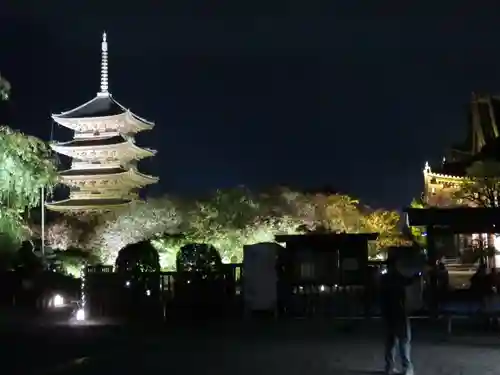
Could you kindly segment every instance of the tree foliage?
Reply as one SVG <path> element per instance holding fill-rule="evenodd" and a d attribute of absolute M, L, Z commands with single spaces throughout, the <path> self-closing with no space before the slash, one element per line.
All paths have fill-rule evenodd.
<path fill-rule="evenodd" d="M 15 242 L 23 238 L 27 230 L 23 216 L 26 211 L 41 204 L 41 188 L 45 187 L 49 192 L 55 185 L 57 180 L 57 170 L 49 148 L 46 143 L 39 139 L 22 133 L 5 126 L 0 126 L 0 232 L 8 241 Z M 7 100 L 10 87 L 8 83 L 0 76 L 0 97 Z"/>
<path fill-rule="evenodd" d="M 87 247 L 100 250 L 102 260 L 109 265 L 114 262 L 119 251 L 127 245 L 136 243 L 146 240 L 150 240 L 168 233 L 175 233 L 179 231 L 179 226 L 181 222 L 179 213 L 172 199 L 168 197 L 152 199 L 145 202 L 139 202 L 120 212 L 115 217 L 108 217 L 102 221 L 102 225 L 98 226 L 94 232 L 94 236 Z"/>
<path fill-rule="evenodd" d="M 484 161 L 478 161 L 472 164 L 467 170 L 467 177 L 462 184 L 460 188 L 455 194 L 454 198 L 461 199 L 465 202 L 473 206 L 480 207 L 499 207 L 500 179 L 500 163 L 493 160 L 486 160 Z"/>
<path fill-rule="evenodd" d="M 408 240 L 403 235 L 401 231 L 401 217 L 398 212 L 394 211 L 380 210 L 375 210 L 364 215 L 362 219 L 363 223 L 363 232 L 379 233 L 379 236 L 377 240 L 370 248 L 370 257 L 378 257 L 383 250 L 393 246 L 400 246 L 408 244 Z"/>
<path fill-rule="evenodd" d="M 167 197 L 152 199 L 142 204 L 137 204 L 113 217 L 106 217 L 92 229 L 93 237 L 84 241 L 77 228 L 76 234 L 71 234 L 71 228 L 74 224 L 67 222 L 51 229 L 50 243 L 61 247 L 75 246 L 95 249 L 104 263 L 113 264 L 119 251 L 127 245 L 150 239 L 152 244 L 159 252 L 162 269 L 175 270 L 176 257 L 180 249 L 187 244 L 198 243 L 209 244 L 218 250 L 223 262 L 242 262 L 243 245 L 264 242 L 273 242 L 276 234 L 294 234 L 317 231 L 324 232 L 375 232 L 380 233 L 379 239 L 370 249 L 370 255 L 374 257 L 383 252 L 384 248 L 401 244 L 404 240 L 401 235 L 399 213 L 391 211 L 371 209 L 360 205 L 358 201 L 346 195 L 334 194 L 305 194 L 284 188 L 275 189 L 261 193 L 255 193 L 244 187 L 216 191 L 212 195 L 196 200 L 183 200 Z M 67 238 L 57 240 L 52 236 L 57 233 Z"/>
<path fill-rule="evenodd" d="M 425 232 L 426 234 L 426 228 L 423 226 L 410 226 L 409 229 L 412 240 L 422 247 L 426 248 L 427 244 L 426 237 Z M 426 207 L 425 203 L 420 199 L 413 199 L 410 205 L 411 208 L 422 209 Z"/>

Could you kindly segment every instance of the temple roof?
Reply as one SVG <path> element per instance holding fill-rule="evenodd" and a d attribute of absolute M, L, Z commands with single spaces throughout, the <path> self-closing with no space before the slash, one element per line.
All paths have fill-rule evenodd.
<path fill-rule="evenodd" d="M 445 162 L 438 166 L 432 166 L 432 173 L 460 177 L 465 176 L 467 168 L 469 167 L 472 162 L 470 159 L 465 161 L 455 162 Z"/>

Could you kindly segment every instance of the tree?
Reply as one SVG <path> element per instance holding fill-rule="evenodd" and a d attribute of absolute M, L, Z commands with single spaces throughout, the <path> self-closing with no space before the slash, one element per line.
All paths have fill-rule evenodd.
<path fill-rule="evenodd" d="M 0 126 L 0 232 L 3 238 L 12 243 L 18 243 L 26 236 L 27 228 L 23 215 L 29 210 L 41 204 L 41 188 L 44 187 L 50 192 L 57 182 L 57 170 L 50 150 L 46 143 L 34 137 L 25 135 L 6 126 Z M 0 77 L 0 97 L 7 100 L 10 87 L 8 83 Z"/>
<path fill-rule="evenodd" d="M 473 206 L 480 207 L 499 207 L 500 179 L 500 163 L 493 160 L 486 160 L 484 161 L 478 161 L 474 163 L 467 169 L 465 178 L 458 191 L 454 194 L 454 198 L 463 200 Z"/>
<path fill-rule="evenodd" d="M 408 228 L 410 232 L 409 237 L 415 242 L 419 245 L 424 248 L 427 246 L 426 235 L 426 226 L 409 226 Z M 426 208 L 426 204 L 420 199 L 416 199 L 414 198 L 411 203 L 409 207 L 416 209 L 422 209 Z"/>
<path fill-rule="evenodd" d="M 244 187 L 239 187 L 235 189 L 219 190 L 207 199 L 195 202 L 195 208 L 191 210 L 186 222 L 187 239 L 193 242 L 207 243 L 215 246 L 220 253 L 224 262 L 235 260 L 241 263 L 243 254 L 243 246 L 255 243 L 273 241 L 276 234 L 289 234 L 296 233 L 301 221 L 297 216 L 298 212 L 293 205 L 293 200 L 287 196 L 288 192 L 280 189 L 267 194 L 254 194 Z"/>
<path fill-rule="evenodd" d="M 379 233 L 379 236 L 377 240 L 369 249 L 369 256 L 374 258 L 380 255 L 381 251 L 393 246 L 409 245 L 409 241 L 403 237 L 401 230 L 401 217 L 399 212 L 379 209 L 370 212 L 363 216 L 363 231 L 366 232 Z"/>
<path fill-rule="evenodd" d="M 313 197 L 313 201 L 317 207 L 316 216 L 317 224 L 322 228 L 328 232 L 339 233 L 337 232 L 352 233 L 356 233 L 361 230 L 362 222 L 362 214 L 359 208 L 359 201 L 343 194 L 338 194 L 326 195 L 320 194 Z"/>
<path fill-rule="evenodd" d="M 115 218 L 103 221 L 102 225 L 96 228 L 94 239 L 86 246 L 96 249 L 100 252 L 100 257 L 104 264 L 113 264 L 119 251 L 129 244 L 134 244 L 146 240 L 151 240 L 166 233 L 177 233 L 181 222 L 178 210 L 172 199 L 168 197 L 161 197 L 163 198 L 151 199 L 145 202 L 138 202 L 132 205 L 124 211 L 118 213 Z"/>
<path fill-rule="evenodd" d="M 84 226 L 79 223 L 77 219 L 72 219 L 65 217 L 47 225 L 45 232 L 45 239 L 46 243 L 50 248 L 64 251 L 73 248 L 85 247 L 81 242 L 81 238 L 84 234 Z M 36 230 L 41 229 L 42 228 L 36 228 Z"/>

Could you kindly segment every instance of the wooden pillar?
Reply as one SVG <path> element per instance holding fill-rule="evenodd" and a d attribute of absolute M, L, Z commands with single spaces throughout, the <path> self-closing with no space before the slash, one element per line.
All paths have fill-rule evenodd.
<path fill-rule="evenodd" d="M 438 259 L 439 259 L 439 255 L 436 246 L 436 233 L 434 229 L 434 226 L 430 225 L 428 225 L 426 230 L 427 234 L 427 254 L 429 263 L 430 264 L 428 265 L 435 266 Z"/>
<path fill-rule="evenodd" d="M 436 247 L 436 234 L 433 225 L 427 225 L 427 252 L 428 260 L 430 271 L 429 296 L 429 304 L 430 312 L 431 316 L 436 317 L 438 316 L 438 303 L 437 296 L 438 298 L 437 287 L 437 261 L 439 257 L 438 250 Z"/>

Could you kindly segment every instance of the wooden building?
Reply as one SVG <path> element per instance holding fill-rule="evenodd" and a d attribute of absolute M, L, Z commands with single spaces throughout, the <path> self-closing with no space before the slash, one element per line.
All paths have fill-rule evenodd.
<path fill-rule="evenodd" d="M 457 197 L 457 193 L 467 178 L 467 171 L 475 162 L 489 160 L 500 161 L 500 139 L 499 135 L 500 109 L 500 97 L 489 95 L 481 95 L 473 93 L 468 110 L 468 129 L 465 141 L 461 144 L 452 146 L 446 153 L 440 165 L 433 165 L 426 163 L 423 170 L 424 184 L 424 190 L 422 196 L 422 200 L 427 207 L 442 208 L 475 207 L 474 203 Z M 455 259 L 458 263 L 463 252 L 475 246 L 480 243 L 482 247 L 495 247 L 496 237 L 488 233 L 476 233 L 464 229 L 459 233 L 455 231 L 447 236 L 442 235 L 436 246 L 441 247 L 438 252 L 451 260 Z M 459 211 L 454 211 L 456 215 Z"/>

